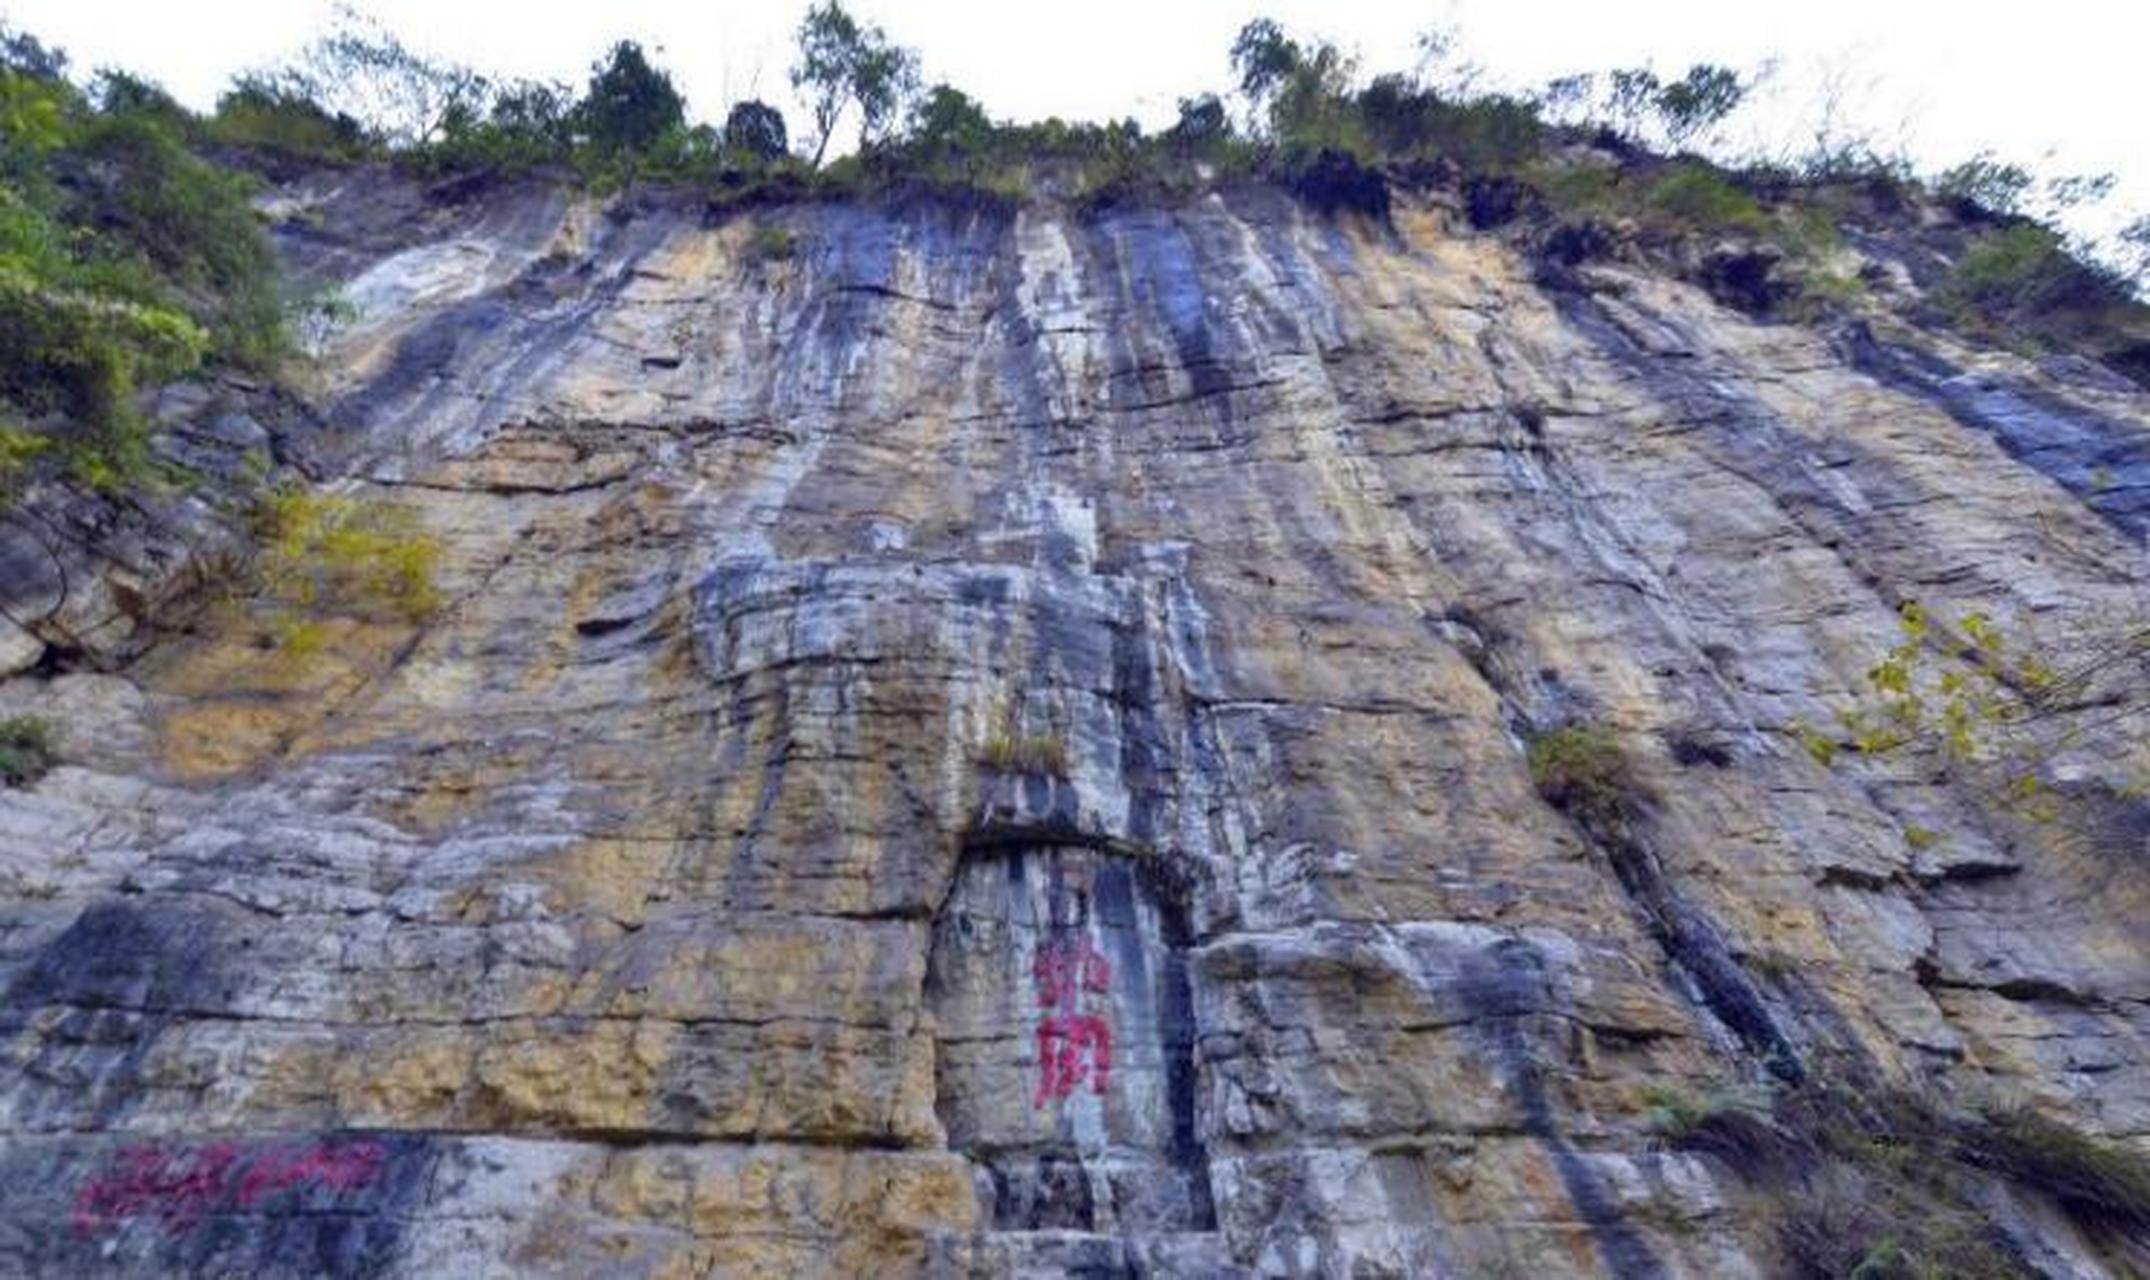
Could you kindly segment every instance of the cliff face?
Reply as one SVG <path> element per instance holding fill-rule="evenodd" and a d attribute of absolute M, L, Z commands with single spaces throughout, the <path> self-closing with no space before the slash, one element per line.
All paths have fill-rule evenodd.
<path fill-rule="evenodd" d="M 338 615 L 306 659 L 260 647 L 242 614 L 208 609 L 101 675 L 57 658 L 101 651 L 88 625 L 163 579 L 84 532 L 11 522 L 7 614 L 46 665 L 0 686 L 0 711 L 38 710 L 64 726 L 68 763 L 31 789 L 2 792 L 0 1269 L 12 1273 L 833 1274 L 1752 1275 L 1783 1267 L 1771 1190 L 1655 1131 L 1667 1094 L 1704 1097 L 1833 1070 L 2035 1101 L 2095 1133 L 2150 1136 L 2150 880 L 2141 810 L 2118 806 L 2092 842 L 2005 824 L 1919 769 L 1824 770 L 1784 730 L 1796 716 L 1826 724 L 1894 633 L 1899 603 L 2024 616 L 2062 657 L 2144 605 L 2150 396 L 2083 363 L 1975 353 L 1928 334 L 1758 324 L 1650 271 L 1602 264 L 1547 284 L 1529 257 L 1432 198 L 1399 201 L 1390 226 L 1321 217 L 1266 189 L 1102 215 L 826 204 L 723 218 L 660 200 L 606 207 L 531 188 L 440 204 L 375 176 L 296 188 L 280 208 L 289 259 L 354 304 L 312 373 L 313 422 L 273 426 L 279 455 L 411 510 L 441 544 L 443 608 L 427 622 Z M 1580 719 L 1616 728 L 1650 800 L 1639 840 L 1609 850 L 1537 796 L 1523 754 L 1529 731 Z M 2130 1262 L 2034 1191 L 1997 1179 L 1972 1191 L 2025 1257 L 2052 1274 L 2123 1274 Z M 172 413 L 252 440 L 230 390 Z M 2068 767 L 2090 782 L 2117 763 L 2117 728 L 2077 743 Z"/>

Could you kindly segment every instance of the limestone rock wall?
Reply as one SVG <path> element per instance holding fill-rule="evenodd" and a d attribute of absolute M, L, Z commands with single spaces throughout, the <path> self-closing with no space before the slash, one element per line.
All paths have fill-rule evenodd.
<path fill-rule="evenodd" d="M 327 337 L 278 454 L 415 513 L 442 545 L 443 610 L 428 622 L 337 616 L 304 662 L 257 645 L 243 613 L 211 610 L 103 672 L 57 665 L 0 684 L 0 706 L 60 721 L 69 762 L 30 790 L 0 792 L 0 1271 L 16 1274 L 593 1274 L 1767 1275 L 1779 1265 L 1766 1214 L 1731 1172 L 1652 1133 L 1653 1096 L 1751 1086 L 1823 1056 L 2018 1092 L 2122 1139 L 2150 1138 L 2150 821 L 2123 809 L 2100 845 L 2026 837 L 1921 776 L 1825 772 L 1785 734 L 1793 716 L 1824 722 L 1890 637 L 1901 600 L 2025 619 L 2062 655 L 2145 606 L 2150 397 L 2091 367 L 1971 351 L 1928 334 L 1755 325 L 1682 284 L 1615 266 L 1557 285 L 1434 200 L 1403 200 L 1390 226 L 1321 218 L 1264 188 L 1115 213 L 815 204 L 720 217 L 682 200 L 595 204 L 533 187 L 444 202 L 377 176 L 286 192 L 283 243 L 301 276 L 339 283 L 357 318 Z M 1647 856 L 1608 855 L 1533 792 L 1522 736 L 1572 717 L 1616 725 L 1654 796 Z M 2026 1210 L 2014 1229 L 2083 1275 L 2126 1271 L 2057 1215 Z M 2117 730 L 2081 742 L 2069 767 L 2092 781 L 2117 768 Z M 7 618 L 33 588 L 9 570 Z"/>

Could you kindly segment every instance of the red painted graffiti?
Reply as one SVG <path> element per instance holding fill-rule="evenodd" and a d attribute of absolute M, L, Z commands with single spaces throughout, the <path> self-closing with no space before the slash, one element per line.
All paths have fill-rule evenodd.
<path fill-rule="evenodd" d="M 1083 1010 L 1084 995 L 1109 996 L 1111 972 L 1109 961 L 1081 933 L 1047 940 L 1038 950 L 1032 966 L 1036 1000 L 1043 1012 L 1035 1030 L 1040 1073 L 1033 1100 L 1034 1108 L 1069 1097 L 1088 1075 L 1094 1093 L 1102 1095 L 1108 1088 L 1112 1058 L 1112 1027 L 1100 1013 Z"/>
<path fill-rule="evenodd" d="M 267 1197 L 294 1187 L 318 1187 L 342 1192 L 367 1186 L 377 1177 L 388 1152 L 374 1140 L 338 1143 L 314 1142 L 297 1146 L 244 1148 L 230 1142 L 191 1147 L 142 1146 L 121 1151 L 108 1171 L 83 1183 L 74 1202 L 71 1225 L 78 1236 L 87 1236 L 146 1219 L 165 1232 L 184 1232 L 198 1225 L 210 1212 L 229 1207 L 252 1208 Z"/>

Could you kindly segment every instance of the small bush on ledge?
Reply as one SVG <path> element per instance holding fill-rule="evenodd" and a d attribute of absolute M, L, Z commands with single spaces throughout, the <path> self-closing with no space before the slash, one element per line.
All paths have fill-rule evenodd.
<path fill-rule="evenodd" d="M 18 715 L 0 718 L 0 784 L 11 787 L 27 785 L 48 773 L 57 761 L 57 731 L 49 720 L 38 716 Z"/>
<path fill-rule="evenodd" d="M 1586 826 L 1598 830 L 1618 829 L 1638 813 L 1643 792 L 1628 756 L 1612 729 L 1599 723 L 1575 723 L 1534 735 L 1528 744 L 1527 761 L 1532 780 L 1542 798 Z"/>

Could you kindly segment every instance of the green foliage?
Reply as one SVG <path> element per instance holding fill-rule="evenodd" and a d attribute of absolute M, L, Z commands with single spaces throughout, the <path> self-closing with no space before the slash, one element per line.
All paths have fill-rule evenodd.
<path fill-rule="evenodd" d="M 726 148 L 764 163 L 774 162 L 788 153 L 788 139 L 784 118 L 777 109 L 756 99 L 733 104 L 722 131 Z"/>
<path fill-rule="evenodd" d="M 1752 195 L 1729 180 L 1723 172 L 1704 163 L 1682 162 L 1669 168 L 1649 185 L 1644 200 L 1649 211 L 1689 228 L 1758 231 L 1767 221 L 1760 205 Z"/>
<path fill-rule="evenodd" d="M 185 374 L 209 357 L 258 368 L 274 363 L 286 341 L 272 258 L 247 202 L 249 185 L 245 178 L 200 159 L 186 145 L 192 120 L 155 87 L 124 76 L 104 76 L 95 102 L 67 82 L 0 66 L 0 410 L 28 420 L 57 419 L 61 427 L 39 432 L 39 445 L 11 427 L 0 472 L 17 476 L 51 445 L 89 482 L 115 485 L 143 475 L 147 461 L 145 431 L 133 402 L 138 387 Z"/>
<path fill-rule="evenodd" d="M 1654 131 L 1677 150 L 1712 129 L 1731 115 L 1745 99 L 1749 87 L 1733 69 L 1711 64 L 1695 64 L 1678 80 L 1665 82 L 1647 67 L 1617 69 L 1606 75 L 1602 118 L 1630 138 L 1646 142 Z M 1590 115 L 1588 103 L 1598 84 L 1593 76 L 1565 77 L 1548 86 L 1547 100 L 1570 114 L 1579 108 Z"/>
<path fill-rule="evenodd" d="M 1286 36 L 1279 24 L 1268 18 L 1258 18 L 1247 22 L 1236 36 L 1230 51 L 1230 61 L 1238 80 L 1237 88 L 1250 100 L 1260 103 L 1273 98 L 1299 69 L 1305 59 L 1298 45 Z"/>
<path fill-rule="evenodd" d="M 39 80 L 60 80 L 66 75 L 69 59 L 63 50 L 43 44 L 29 33 L 16 31 L 0 21 L 0 68 L 20 73 Z"/>
<path fill-rule="evenodd" d="M 1536 104 L 1529 100 L 1497 94 L 1450 100 L 1399 75 L 1377 76 L 1356 98 L 1356 107 L 1373 142 L 1383 152 L 1401 158 L 1444 156 L 1469 170 L 1502 170 L 1515 167 L 1540 154 L 1545 129 Z"/>
<path fill-rule="evenodd" d="M 1241 91 L 1266 120 L 1268 136 L 1287 157 L 1335 150 L 1359 157 L 1371 153 L 1364 120 L 1349 90 L 1356 71 L 1356 62 L 1331 43 L 1319 41 L 1304 45 L 1290 38 L 1270 19 L 1255 19 L 1243 28 L 1232 45 L 1231 60 Z"/>
<path fill-rule="evenodd" d="M 291 161 L 342 164 L 368 158 L 379 150 L 356 119 L 330 111 L 314 99 L 311 86 L 300 76 L 258 74 L 239 77 L 218 100 L 214 114 L 205 124 L 205 133 L 211 140 Z"/>
<path fill-rule="evenodd" d="M 1724 1152 L 1729 1149 L 1727 1130 L 1767 1114 L 1772 1099 L 1768 1094 L 1747 1090 L 1718 1090 L 1704 1096 L 1680 1087 L 1653 1085 L 1643 1091 L 1648 1126 L 1661 1140 L 1675 1147 L 1705 1146 Z"/>
<path fill-rule="evenodd" d="M 1618 830 L 1638 813 L 1645 794 L 1631 761 L 1615 732 L 1601 724 L 1581 723 L 1559 727 L 1536 735 L 1528 743 L 1526 760 L 1531 778 L 1541 796 L 1588 828 L 1604 831 Z"/>
<path fill-rule="evenodd" d="M 1068 775 L 1068 755 L 1065 743 L 1053 735 L 996 733 L 987 738 L 976 754 L 977 762 L 990 768 L 1003 771 L 1036 774 L 1064 778 Z"/>
<path fill-rule="evenodd" d="M 2150 254 L 2139 254 L 2144 232 L 2137 226 L 2121 231 L 2114 265 L 2092 259 L 2087 247 L 2066 237 L 2052 225 L 2003 214 L 1998 227 L 1975 235 L 1928 297 L 1935 307 L 1932 316 L 1999 340 L 2019 350 L 2075 347 L 2109 360 L 2139 381 L 2150 380 L 2141 334 L 2150 323 L 2150 316 L 2134 293 L 2136 283 L 2149 276 Z M 2108 180 L 2103 175 L 2047 181 L 2041 203 L 2049 217 L 2103 189 Z M 1971 199 L 2013 201 L 2016 197 L 1989 193 Z M 2012 189 L 2021 175 L 2018 170 L 2006 182 Z"/>
<path fill-rule="evenodd" d="M 435 171 L 489 171 L 519 174 L 550 165 L 567 166 L 573 159 L 575 144 L 573 121 L 574 99 L 567 86 L 533 81 L 516 81 L 495 87 L 486 113 L 450 118 L 437 141 L 411 154 L 421 167 Z"/>
<path fill-rule="evenodd" d="M 811 164 L 818 169 L 840 117 L 847 107 L 856 106 L 861 120 L 860 135 L 862 149 L 878 143 L 915 91 L 917 79 L 917 55 L 892 43 L 877 25 L 859 23 L 838 0 L 825 0 L 807 10 L 797 31 L 798 59 L 791 71 L 792 85 L 808 98 L 817 140 Z"/>
<path fill-rule="evenodd" d="M 1652 103 L 1667 135 L 1675 147 L 1683 146 L 1699 134 L 1718 125 L 1736 109 L 1745 97 L 1746 87 L 1736 73 L 1726 67 L 1696 63 L 1681 80 L 1658 87 Z"/>
<path fill-rule="evenodd" d="M 0 718 L 0 784 L 11 787 L 23 786 L 38 780 L 57 763 L 58 731 L 49 719 L 37 716 L 15 715 Z"/>
<path fill-rule="evenodd" d="M 908 144 L 926 157 L 973 157 L 984 153 L 992 139 L 993 125 L 977 102 L 948 84 L 936 84 L 912 108 Z"/>
<path fill-rule="evenodd" d="M 1934 182 L 1935 192 L 1945 198 L 1969 203 L 1991 213 L 2004 214 L 2017 212 L 2033 183 L 2032 175 L 2019 166 L 1998 161 L 1989 151 L 1944 171 Z"/>
<path fill-rule="evenodd" d="M 653 66 L 637 43 L 625 40 L 616 43 L 605 58 L 593 66 L 586 94 L 575 109 L 574 119 L 579 131 L 604 152 L 645 153 L 684 125 L 684 101 L 666 73 Z"/>
<path fill-rule="evenodd" d="M 326 614 L 420 622 L 435 613 L 441 600 L 434 578 L 440 547 L 404 510 L 373 501 L 323 494 L 295 484 L 271 489 L 259 499 L 254 520 L 259 547 L 253 575 L 258 592 L 272 607 L 272 631 L 284 646 L 297 651 L 319 643 L 318 616 Z"/>
<path fill-rule="evenodd" d="M 1206 93 L 1193 97 L 1180 99 L 1178 105 L 1178 119 L 1166 135 L 1173 148 L 1193 152 L 1207 151 L 1231 138 L 1231 125 L 1223 103 L 1216 95 Z"/>
<path fill-rule="evenodd" d="M 0 499 L 6 496 L 17 477 L 26 471 L 34 460 L 50 448 L 50 442 L 44 437 L 14 425 L 0 423 Z"/>
<path fill-rule="evenodd" d="M 1564 214 L 1604 218 L 1626 212 L 1626 191 L 1620 169 L 1611 163 L 1545 158 L 1532 163 L 1524 172 L 1523 178 L 1542 195 L 1550 207 Z"/>
<path fill-rule="evenodd" d="M 1662 87 L 1660 80 L 1652 70 L 1645 67 L 1616 69 L 1609 73 L 1608 80 L 1610 91 L 1608 107 L 1613 118 L 1620 123 L 1625 133 L 1632 137 L 1640 136 L 1645 118 L 1653 109 Z"/>
<path fill-rule="evenodd" d="M 2110 707 L 2127 704 L 2126 691 L 2150 677 L 2150 623 L 2116 625 L 2064 664 L 2030 639 L 2006 631 L 1983 612 L 1970 611 L 1947 625 L 1916 602 L 1906 602 L 1899 611 L 1899 638 L 1864 672 L 1864 687 L 1856 701 L 1839 709 L 1834 735 L 1795 719 L 1786 729 L 1824 768 L 1860 758 L 1900 758 L 1924 760 L 1999 810 L 2038 824 L 2067 823 L 2072 801 L 2051 782 L 2055 759 L 2083 744 L 2087 725 L 2102 728 L 2140 761 L 2147 755 L 2139 726 L 2131 727 L 2132 713 L 2112 714 Z M 2107 784 L 2122 795 L 2150 790 L 2150 764 L 2137 764 L 2139 776 Z M 1933 842 L 1935 834 L 1913 826 L 1905 835 L 1916 848 Z"/>
<path fill-rule="evenodd" d="M 1955 262 L 1940 291 L 1951 303 L 1991 313 L 2037 311 L 2060 303 L 2081 287 L 2083 268 L 2066 251 L 2059 234 L 2038 224 L 2020 223 L 1980 238 Z"/>
<path fill-rule="evenodd" d="M 2116 235 L 2117 253 L 2122 263 L 2121 272 L 2139 290 L 2150 284 L 2150 213 L 2131 220 Z"/>
<path fill-rule="evenodd" d="M 745 253 L 750 262 L 763 262 L 789 260 L 797 252 L 797 237 L 789 228 L 773 223 L 763 223 L 756 226 L 748 238 Z"/>
<path fill-rule="evenodd" d="M 331 29 L 308 45 L 297 65 L 278 73 L 285 91 L 295 99 L 314 105 L 326 117 L 355 122 L 369 141 L 400 148 L 422 146 L 477 118 L 489 90 L 485 78 L 470 68 L 417 53 L 378 22 L 350 8 L 339 6 Z"/>

